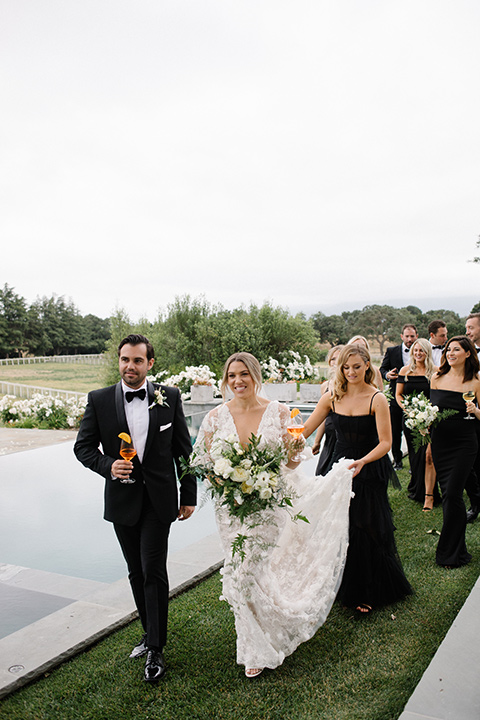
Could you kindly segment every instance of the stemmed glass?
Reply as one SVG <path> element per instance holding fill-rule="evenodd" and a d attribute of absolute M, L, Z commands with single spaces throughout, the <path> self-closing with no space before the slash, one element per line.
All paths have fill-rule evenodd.
<path fill-rule="evenodd" d="M 472 390 L 468 390 L 461 394 L 463 398 L 466 403 L 473 400 L 475 397 L 475 392 Z M 471 413 L 467 413 L 467 415 L 462 419 L 469 420 L 474 420 L 475 418 L 473 414 Z"/>
<path fill-rule="evenodd" d="M 127 433 L 123 433 L 119 436 L 121 440 L 121 444 L 119 453 L 122 458 L 127 461 L 132 461 L 135 456 L 136 456 L 137 452 L 133 444 L 131 437 Z M 125 484 L 130 484 L 135 483 L 135 479 L 130 476 L 129 478 L 122 479 L 119 481 Z"/>
<path fill-rule="evenodd" d="M 286 428 L 288 432 L 295 440 L 299 439 L 303 431 L 305 426 L 304 421 L 301 414 L 297 408 L 296 408 L 291 411 L 289 422 L 288 420 L 287 428 Z M 300 450 L 290 459 L 295 462 L 299 462 L 305 459 Z"/>

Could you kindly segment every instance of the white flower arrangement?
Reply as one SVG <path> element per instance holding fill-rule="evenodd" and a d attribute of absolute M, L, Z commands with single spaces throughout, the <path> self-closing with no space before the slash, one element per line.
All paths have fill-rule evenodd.
<path fill-rule="evenodd" d="M 209 366 L 205 365 L 198 366 L 186 366 L 186 369 L 175 375 L 171 375 L 163 380 L 162 377 L 166 375 L 166 371 L 162 371 L 155 376 L 147 378 L 154 382 L 160 382 L 164 385 L 176 387 L 180 390 L 181 394 L 182 400 L 186 400 L 190 399 L 190 389 L 192 385 L 213 386 L 215 396 L 220 394 L 217 384 L 214 372 L 210 370 Z"/>
<path fill-rule="evenodd" d="M 85 410 L 87 400 L 86 396 L 80 399 L 72 398 L 64 399 L 60 397 L 37 393 L 29 399 L 20 400 L 14 396 L 8 395 L 3 397 L 0 401 L 0 419 L 9 426 L 26 427 L 42 427 L 62 429 L 78 427 Z"/>
<path fill-rule="evenodd" d="M 227 438 L 214 438 L 208 453 L 192 454 L 189 463 L 182 462 L 184 473 L 189 473 L 204 481 L 213 498 L 226 507 L 230 516 L 239 519 L 245 530 L 255 526 L 258 521 L 258 513 L 278 506 L 288 510 L 292 505 L 293 489 L 288 487 L 283 470 L 288 459 L 286 450 L 281 439 L 275 444 L 263 444 L 260 437 L 252 434 L 246 447 L 242 446 L 233 434 Z M 244 543 L 249 539 L 248 535 L 238 534 L 232 544 L 232 558 L 237 552 L 243 561 L 245 555 Z M 299 513 L 291 517 L 293 521 L 301 520 L 308 522 L 307 518 Z"/>
<path fill-rule="evenodd" d="M 302 381 L 314 379 L 319 379 L 319 370 L 313 366 L 308 356 L 304 354 L 303 361 L 300 354 L 292 350 L 290 350 L 278 359 L 269 357 L 268 361 L 261 363 L 262 368 L 266 382 L 275 383 L 281 383 Z"/>
<path fill-rule="evenodd" d="M 457 413 L 457 410 L 447 409 L 440 411 L 438 407 L 432 404 L 423 392 L 418 394 L 405 395 L 403 401 L 405 420 L 405 424 L 412 432 L 412 436 L 414 451 L 417 452 L 422 445 L 426 445 L 431 442 L 430 429 L 439 422 Z"/>

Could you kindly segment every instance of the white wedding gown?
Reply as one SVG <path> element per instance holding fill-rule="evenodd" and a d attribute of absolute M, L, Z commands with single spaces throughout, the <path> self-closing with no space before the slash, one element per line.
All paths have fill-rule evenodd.
<path fill-rule="evenodd" d="M 352 475 L 346 466 L 352 461 L 341 461 L 324 477 L 306 476 L 299 470 L 286 470 L 288 482 L 296 494 L 292 514 L 300 512 L 309 519 L 309 524 L 300 520 L 293 522 L 285 509 L 278 508 L 264 512 L 262 525 L 246 531 L 238 519 L 230 517 L 226 508 L 216 501 L 216 521 L 225 553 L 222 599 L 227 600 L 234 612 L 237 637 L 237 663 L 252 668 L 275 668 L 303 642 L 311 638 L 326 619 L 340 586 L 348 544 L 348 522 Z M 238 435 L 234 421 L 227 404 L 223 404 L 209 413 L 203 421 L 194 450 L 200 456 L 212 439 L 218 436 L 225 438 Z M 285 435 L 289 411 L 286 406 L 275 401 L 266 406 L 257 433 L 261 438 L 261 444 L 268 444 Z M 243 562 L 236 556 L 232 560 L 231 545 L 238 533 L 255 534 L 262 552 L 247 553 Z"/>

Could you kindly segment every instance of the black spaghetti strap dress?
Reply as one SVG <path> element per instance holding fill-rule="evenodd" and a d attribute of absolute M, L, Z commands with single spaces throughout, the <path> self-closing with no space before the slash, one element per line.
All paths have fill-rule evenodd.
<path fill-rule="evenodd" d="M 336 435 L 332 417 L 330 412 L 325 421 L 324 443 L 318 461 L 315 475 L 320 476 L 324 476 L 331 470 L 333 463 L 333 459 L 336 441 Z M 326 392 L 330 392 L 328 388 Z"/>
<path fill-rule="evenodd" d="M 457 414 L 438 423 L 432 430 L 432 454 L 442 495 L 443 525 L 436 552 L 437 565 L 457 567 L 467 564 L 472 558 L 467 549 L 465 540 L 466 518 L 466 511 L 463 495 L 465 484 L 475 462 L 478 446 L 476 429 L 478 420 L 465 420 L 465 403 L 461 392 L 439 389 L 431 389 L 431 402 L 442 410 L 448 408 L 457 410 Z"/>
<path fill-rule="evenodd" d="M 344 606 L 355 608 L 362 603 L 377 607 L 393 603 L 412 593 L 411 587 L 404 574 L 394 541 L 394 526 L 386 489 L 390 479 L 399 486 L 390 458 L 386 455 L 381 458 L 364 466 L 361 471 L 353 480 L 352 490 L 355 494 L 351 501 L 349 515 L 349 545 L 343 577 L 337 598 Z M 378 444 L 375 417 L 370 411 L 370 415 L 348 416 L 331 412 L 337 438 L 334 456 L 334 462 L 342 458 L 358 459 L 366 455 Z"/>
<path fill-rule="evenodd" d="M 420 503 L 424 504 L 425 500 L 425 480 L 426 446 L 421 446 L 416 453 L 413 446 L 413 436 L 411 430 L 405 425 L 405 415 L 402 421 L 403 431 L 407 442 L 409 461 L 411 473 L 411 478 L 407 489 L 408 497 Z M 430 396 L 430 384 L 428 379 L 424 376 L 406 375 L 408 376 L 399 376 L 397 382 L 404 382 L 403 393 L 404 396 L 423 393 L 428 399 Z M 434 504 L 439 504 L 441 500 L 440 494 L 438 488 L 438 482 L 436 482 L 433 493 L 434 495 Z"/>

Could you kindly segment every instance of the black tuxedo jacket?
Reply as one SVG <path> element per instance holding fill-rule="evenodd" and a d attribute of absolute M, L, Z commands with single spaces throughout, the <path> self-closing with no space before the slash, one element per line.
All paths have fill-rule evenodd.
<path fill-rule="evenodd" d="M 386 350 L 380 369 L 381 374 L 384 379 L 386 379 L 386 373 L 395 368 L 399 371 L 404 365 L 403 361 L 402 344 L 390 347 Z M 396 386 L 396 380 L 389 380 L 394 399 L 395 398 Z M 396 400 L 392 400 L 393 404 L 397 405 Z"/>
<path fill-rule="evenodd" d="M 188 458 L 192 450 L 191 441 L 184 414 L 178 389 L 155 385 L 147 381 L 148 404 L 152 404 L 154 400 L 154 390 L 160 387 L 167 399 L 168 406 L 155 404 L 149 411 L 149 428 L 142 464 L 136 456 L 133 461 L 134 467 L 132 474 L 136 481 L 133 485 L 123 483 L 111 477 L 111 466 L 116 459 L 120 459 L 119 451 L 121 441 L 118 435 L 122 432 L 129 432 L 125 414 L 122 383 L 88 393 L 88 402 L 74 447 L 74 453 L 81 463 L 105 478 L 105 507 L 104 518 L 109 521 L 130 526 L 138 522 L 142 510 L 143 494 L 146 490 L 161 522 L 170 523 L 176 519 L 179 506 L 176 471 L 181 476 L 180 457 Z M 196 480 L 188 474 L 180 480 L 180 505 L 196 505 Z"/>

